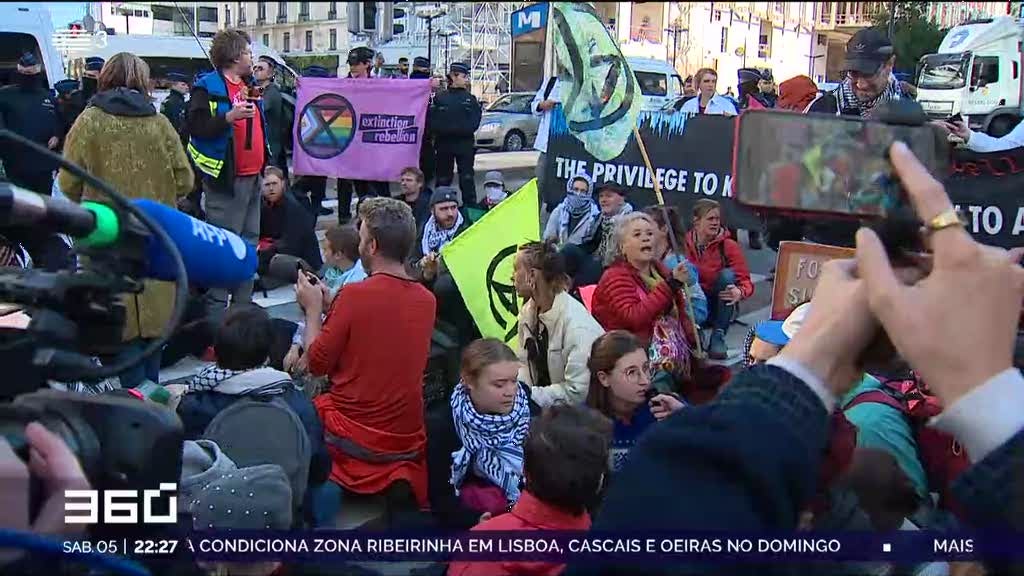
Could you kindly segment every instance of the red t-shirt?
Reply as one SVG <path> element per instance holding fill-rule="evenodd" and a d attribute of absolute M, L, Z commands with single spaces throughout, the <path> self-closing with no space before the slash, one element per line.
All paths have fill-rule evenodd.
<path fill-rule="evenodd" d="M 234 122 L 233 127 L 235 176 L 248 176 L 260 174 L 264 166 L 265 156 L 265 146 L 261 115 L 257 113 L 252 119 L 241 119 Z M 245 86 L 244 82 L 235 83 L 226 78 L 226 84 L 229 97 L 233 105 L 245 101 Z"/>

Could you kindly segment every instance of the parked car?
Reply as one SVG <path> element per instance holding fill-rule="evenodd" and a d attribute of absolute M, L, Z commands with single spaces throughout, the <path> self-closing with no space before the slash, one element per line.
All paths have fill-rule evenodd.
<path fill-rule="evenodd" d="M 540 118 L 531 113 L 530 106 L 535 94 L 534 92 L 515 92 L 503 95 L 486 108 L 482 116 L 481 123 L 475 135 L 476 147 L 492 150 L 513 151 L 528 149 L 536 137 Z"/>

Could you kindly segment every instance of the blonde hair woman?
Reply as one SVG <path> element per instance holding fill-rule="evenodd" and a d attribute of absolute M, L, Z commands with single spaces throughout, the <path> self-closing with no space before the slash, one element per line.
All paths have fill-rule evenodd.
<path fill-rule="evenodd" d="M 115 55 L 106 62 L 99 74 L 97 93 L 69 131 L 64 150 L 65 157 L 111 185 L 129 199 L 146 198 L 172 207 L 193 188 L 193 174 L 177 134 L 167 118 L 157 113 L 149 93 L 150 78 L 148 65 L 135 55 L 123 52 Z M 147 281 L 143 292 L 125 296 L 126 318 L 123 340 L 127 345 L 117 353 L 126 354 L 145 346 L 147 340 L 157 337 L 169 319 L 173 304 L 173 287 L 170 283 Z M 103 195 L 70 172 L 62 170 L 59 176 L 60 188 L 68 198 L 76 202 L 84 200 L 105 201 Z M 160 355 L 155 354 L 121 375 L 121 387 L 134 387 L 146 379 L 158 382 Z"/>

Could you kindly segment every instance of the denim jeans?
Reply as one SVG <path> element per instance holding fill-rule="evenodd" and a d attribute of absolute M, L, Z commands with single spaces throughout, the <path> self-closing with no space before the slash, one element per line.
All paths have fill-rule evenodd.
<path fill-rule="evenodd" d="M 156 351 L 152 355 L 119 374 L 121 388 L 134 388 L 146 380 L 159 384 L 159 378 L 161 351 Z M 120 362 L 126 358 L 134 356 L 151 342 L 147 339 L 136 339 L 126 343 L 124 348 L 117 355 L 114 362 Z"/>
<path fill-rule="evenodd" d="M 736 276 L 734 271 L 730 268 L 726 268 L 721 270 L 718 277 L 713 285 L 711 292 L 707 296 L 709 303 L 709 317 L 708 321 L 713 329 L 727 331 L 733 317 L 735 304 L 728 304 L 720 299 L 719 295 L 727 286 L 736 284 Z"/>
<path fill-rule="evenodd" d="M 343 488 L 335 482 L 329 480 L 318 486 L 312 487 L 310 491 L 311 495 L 310 502 L 313 518 L 314 528 L 333 526 L 338 513 L 340 511 L 343 499 Z"/>

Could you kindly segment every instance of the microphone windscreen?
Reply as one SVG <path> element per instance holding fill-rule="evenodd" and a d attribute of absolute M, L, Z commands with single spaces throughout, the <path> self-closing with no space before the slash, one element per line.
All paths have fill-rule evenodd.
<path fill-rule="evenodd" d="M 134 205 L 151 217 L 167 232 L 181 254 L 190 282 L 195 285 L 208 288 L 230 288 L 253 278 L 256 272 L 257 260 L 256 248 L 234 233 L 199 220 L 172 208 L 147 199 L 133 200 Z M 150 236 L 147 246 L 147 277 L 170 281 L 177 279 L 172 259 L 163 244 L 154 236 Z"/>

